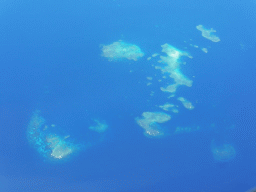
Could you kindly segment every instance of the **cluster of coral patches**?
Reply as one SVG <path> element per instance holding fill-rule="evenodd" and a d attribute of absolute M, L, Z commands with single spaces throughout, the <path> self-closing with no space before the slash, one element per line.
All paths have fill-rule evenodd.
<path fill-rule="evenodd" d="M 27 137 L 31 145 L 38 151 L 40 155 L 49 160 L 55 160 L 66 159 L 76 152 L 87 147 L 92 145 L 89 141 L 85 144 L 78 143 L 71 140 L 70 135 L 64 135 L 55 133 L 61 131 L 57 131 L 55 123 L 50 125 L 46 124 L 45 118 L 40 115 L 40 111 L 36 110 L 30 119 L 27 129 Z M 97 139 L 101 142 L 104 135 L 101 135 L 109 128 L 105 121 L 98 120 L 94 120 L 94 125 L 89 127 L 89 129 L 101 136 Z M 97 143 L 97 141 L 93 141 L 93 143 Z"/>
<path fill-rule="evenodd" d="M 46 120 L 41 116 L 40 115 L 40 111 L 36 110 L 38 111 L 35 111 L 30 120 L 27 130 L 27 136 L 29 141 L 36 150 L 43 156 L 50 159 L 60 159 L 65 158 L 72 154 L 75 151 L 79 149 L 78 145 L 77 145 L 72 142 L 68 140 L 69 136 L 61 136 L 54 133 L 52 133 L 52 129 L 56 126 L 54 124 L 48 125 L 46 124 Z"/>

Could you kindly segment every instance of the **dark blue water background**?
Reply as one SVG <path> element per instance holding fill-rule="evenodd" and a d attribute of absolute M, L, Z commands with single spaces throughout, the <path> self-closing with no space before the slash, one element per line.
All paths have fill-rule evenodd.
<path fill-rule="evenodd" d="M 17 1 L 0 1 L 0 161 L 0 190 L 5 191 L 68 191 L 72 190 L 91 191 L 141 191 L 178 192 L 189 191 L 214 192 L 245 191 L 256 185 L 256 145 L 255 140 L 256 108 L 255 73 L 256 61 L 255 57 L 256 43 L 256 1 L 192 1 L 186 0 L 174 1 L 162 0 L 124 1 L 120 0 L 112 1 L 102 0 L 90 1 Z M 186 134 L 166 136 L 160 139 L 151 139 L 144 136 L 142 128 L 137 125 L 134 119 L 146 111 L 161 111 L 154 105 L 161 105 L 167 102 L 166 94 L 161 92 L 159 88 L 162 84 L 156 81 L 161 77 L 160 71 L 154 69 L 146 58 L 157 52 L 161 53 L 161 47 L 165 42 L 181 50 L 187 50 L 194 58 L 183 58 L 188 63 L 182 67 L 182 72 L 194 81 L 191 88 L 181 86 L 175 95 L 187 98 L 196 106 L 192 112 L 184 109 L 165 125 L 171 131 L 177 126 L 200 126 L 200 131 Z M 109 127 L 104 140 L 82 150 L 66 161 L 59 162 L 50 162 L 42 157 L 30 146 L 26 136 L 27 125 L 33 113 L 36 109 L 41 110 L 41 115 L 50 123 L 57 124 L 59 132 L 70 135 L 76 142 L 85 143 L 90 139 L 87 134 L 93 118 L 98 118 L 106 121 Z M 146 55 L 138 61 L 110 62 L 101 56 L 100 44 L 110 44 L 119 40 L 138 45 Z M 223 163 L 214 160 L 211 150 L 212 139 L 229 142 L 235 147 L 237 155 L 233 160 Z M 196 28 L 199 24 L 216 29 L 221 41 L 214 43 L 204 38 Z M 189 46 L 189 43 L 208 48 L 209 52 L 205 54 L 201 50 Z M 148 87 L 146 77 L 156 75 L 152 85 Z M 154 97 L 150 96 L 151 91 L 155 91 Z"/>

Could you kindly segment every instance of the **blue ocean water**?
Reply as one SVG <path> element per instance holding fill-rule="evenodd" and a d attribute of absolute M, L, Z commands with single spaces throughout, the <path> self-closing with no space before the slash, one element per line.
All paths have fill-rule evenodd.
<path fill-rule="evenodd" d="M 51 1 L 9 0 L 0 2 L 0 62 L 0 188 L 3 192 L 22 191 L 135 191 L 180 192 L 186 191 L 217 192 L 246 191 L 256 186 L 256 157 L 255 153 L 256 95 L 255 77 L 256 63 L 255 53 L 256 47 L 256 1 L 194 1 L 182 0 L 178 1 L 158 0 L 125 1 L 121 0 L 105 1 Z M 160 58 L 153 58 L 152 54 L 157 53 L 165 57 L 161 46 L 166 43 L 194 57 L 181 57 L 180 71 L 193 81 L 192 87 L 182 85 L 178 87 L 174 97 L 168 98 L 171 94 L 159 89 L 173 83 L 171 78 L 164 78 L 160 70 L 155 68 Z M 47 140 L 46 131 L 63 136 L 63 140 L 76 144 L 78 150 L 62 159 L 54 159 L 52 154 L 42 154 L 35 142 L 42 138 L 47 150 L 53 149 Z M 139 47 L 145 55 L 136 61 L 126 59 L 110 60 L 102 55 L 102 47 L 120 40 Z M 135 119 L 142 117 L 143 112 L 164 112 L 173 118 L 168 122 L 148 125 L 164 132 L 161 137 L 148 136 Z M 48 125 L 33 134 L 34 141 L 29 136 L 29 123 L 38 109 Z M 220 41 L 214 42 L 202 36 L 201 32 L 195 28 L 201 24 L 207 29 L 215 29 Z M 89 126 L 95 126 L 95 120 L 106 123 L 108 127 L 104 134 L 93 133 L 89 130 Z M 159 107 L 167 102 L 178 105 L 179 114 L 165 111 Z M 189 100 L 194 106 L 193 110 L 186 109 L 176 98 L 183 97 Z M 176 127 L 181 127 L 183 131 L 175 135 Z M 208 53 L 203 52 L 201 48 L 207 48 Z"/>

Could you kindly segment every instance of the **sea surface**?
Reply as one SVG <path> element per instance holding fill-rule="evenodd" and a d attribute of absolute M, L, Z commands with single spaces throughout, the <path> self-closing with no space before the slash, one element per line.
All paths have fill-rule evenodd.
<path fill-rule="evenodd" d="M 245 192 L 256 186 L 256 15 L 256 0 L 213 1 L 197 0 L 72 0 L 0 0 L 0 192 L 59 191 L 126 192 Z"/>

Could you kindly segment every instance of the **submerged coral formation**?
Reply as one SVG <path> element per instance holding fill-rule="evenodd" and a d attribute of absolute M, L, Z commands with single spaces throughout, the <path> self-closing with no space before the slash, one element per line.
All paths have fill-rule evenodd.
<path fill-rule="evenodd" d="M 212 153 L 215 160 L 222 162 L 227 162 L 235 158 L 236 154 L 236 150 L 235 150 L 234 146 L 228 143 L 221 143 L 217 142 L 214 140 L 212 140 L 211 145 Z"/>
<path fill-rule="evenodd" d="M 184 98 L 184 97 L 180 97 L 176 99 L 180 101 L 181 101 L 181 102 L 185 108 L 190 110 L 194 109 L 194 107 L 191 102 Z"/>
<path fill-rule="evenodd" d="M 164 134 L 164 133 L 161 128 L 159 124 L 160 123 L 164 123 L 170 120 L 171 118 L 171 116 L 165 113 L 161 112 L 143 112 L 142 117 L 143 118 L 137 118 L 135 119 L 138 125 L 141 127 L 145 130 L 144 134 L 147 136 L 156 137 L 163 136 Z"/>
<path fill-rule="evenodd" d="M 139 58 L 144 56 L 144 54 L 138 46 L 133 44 L 126 43 L 122 41 L 118 41 L 108 45 L 103 45 L 102 48 L 102 56 L 108 58 L 109 61 L 117 60 L 125 58 L 129 60 L 132 60 L 137 61 Z"/>
<path fill-rule="evenodd" d="M 210 29 L 203 28 L 205 27 L 203 25 L 199 25 L 195 27 L 197 28 L 197 29 L 202 32 L 202 36 L 206 38 L 207 39 L 211 40 L 213 42 L 219 42 L 220 40 L 219 36 L 218 38 L 215 34 L 212 34 L 216 32 L 217 31 L 212 28 Z"/>
<path fill-rule="evenodd" d="M 94 126 L 90 126 L 89 129 L 95 131 L 99 133 L 102 133 L 106 131 L 108 127 L 108 126 L 105 121 L 101 121 L 96 119 L 94 119 L 95 125 Z"/>

